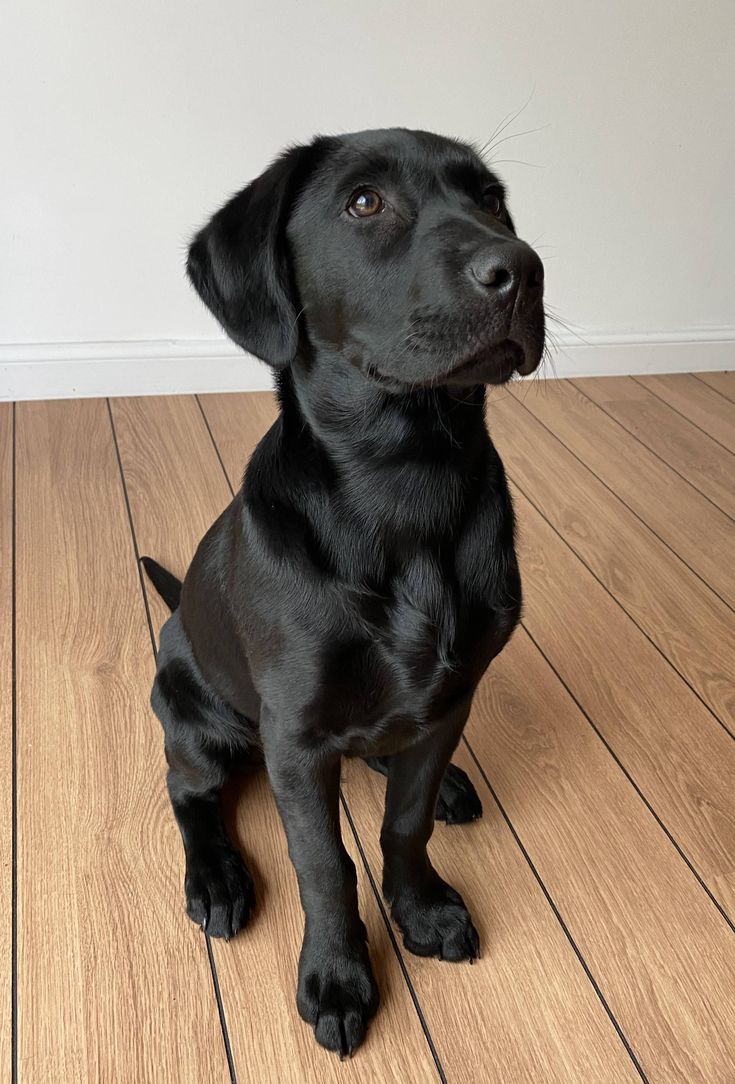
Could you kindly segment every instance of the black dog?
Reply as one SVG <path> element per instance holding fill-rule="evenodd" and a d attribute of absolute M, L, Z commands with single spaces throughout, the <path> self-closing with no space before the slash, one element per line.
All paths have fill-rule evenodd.
<path fill-rule="evenodd" d="M 379 1001 L 357 903 L 355 870 L 340 838 L 338 795 L 341 756 L 362 757 L 388 777 L 381 842 L 384 856 L 383 891 L 409 951 L 448 960 L 474 959 L 479 940 L 462 898 L 433 869 L 426 852 L 435 815 L 457 823 L 481 815 L 480 802 L 465 774 L 449 763 L 467 718 L 475 688 L 492 658 L 504 647 L 520 616 L 521 588 L 514 548 L 514 519 L 502 465 L 484 426 L 484 387 L 536 369 L 544 344 L 543 267 L 535 251 L 517 238 L 501 184 L 469 146 L 426 133 L 398 129 L 319 139 L 289 151 L 217 213 L 190 245 L 187 274 L 232 339 L 277 369 L 281 413 L 248 464 L 243 487 L 201 542 L 183 585 L 147 558 L 150 577 L 175 611 L 163 629 L 152 703 L 165 731 L 169 793 L 185 845 L 187 911 L 210 935 L 228 938 L 246 924 L 253 902 L 253 880 L 225 832 L 220 807 L 220 789 L 237 762 L 265 760 L 285 828 L 306 918 L 296 1003 L 321 1044 L 344 1055 L 359 1045 Z"/>

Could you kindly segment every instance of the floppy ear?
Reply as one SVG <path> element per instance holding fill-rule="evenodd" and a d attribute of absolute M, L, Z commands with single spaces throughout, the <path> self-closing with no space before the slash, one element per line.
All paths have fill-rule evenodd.
<path fill-rule="evenodd" d="M 298 191 L 316 162 L 316 143 L 287 150 L 260 176 L 230 200 L 195 237 L 190 246 L 187 261 L 187 274 L 203 301 L 216 317 L 228 335 L 241 347 L 277 368 L 285 367 L 295 356 L 298 343 L 297 301 L 291 276 L 285 229 L 290 210 Z"/>

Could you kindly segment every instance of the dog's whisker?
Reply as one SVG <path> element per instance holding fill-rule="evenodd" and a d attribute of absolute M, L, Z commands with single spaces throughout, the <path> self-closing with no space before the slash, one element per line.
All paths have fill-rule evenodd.
<path fill-rule="evenodd" d="M 498 159 L 491 159 L 491 165 L 510 164 L 519 164 L 533 168 L 542 169 L 546 167 L 543 164 L 526 162 L 526 161 L 514 159 L 506 159 L 502 160 Z"/>
<path fill-rule="evenodd" d="M 530 103 L 535 92 L 536 86 L 535 81 L 528 97 L 522 106 L 515 111 L 511 111 L 503 120 L 500 124 L 493 132 L 485 146 L 489 145 L 512 123 L 521 116 Z"/>
<path fill-rule="evenodd" d="M 496 149 L 507 141 L 519 138 L 540 132 L 550 127 L 550 123 L 538 127 L 521 132 L 509 134 L 489 145 L 483 145 L 482 152 L 483 157 L 489 157 Z"/>
<path fill-rule="evenodd" d="M 553 311 L 547 303 L 545 306 L 545 314 L 548 319 L 557 324 L 570 334 L 577 338 L 579 342 L 585 345 L 590 345 L 589 341 L 573 326 L 565 321 Z"/>

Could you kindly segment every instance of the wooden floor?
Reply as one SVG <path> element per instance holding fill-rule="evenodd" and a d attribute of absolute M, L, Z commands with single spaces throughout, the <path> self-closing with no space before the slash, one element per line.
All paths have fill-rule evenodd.
<path fill-rule="evenodd" d="M 345 767 L 343 832 L 358 869 L 361 904 L 383 1000 L 364 1047 L 345 1064 L 318 1048 L 294 1009 L 294 986 L 302 920 L 284 837 L 265 778 L 240 784 L 228 798 L 231 823 L 258 881 L 259 904 L 251 925 L 230 944 L 210 942 L 187 921 L 182 906 L 182 849 L 165 794 L 162 740 L 147 703 L 163 606 L 139 575 L 135 556 L 145 551 L 182 574 L 201 535 L 228 501 L 253 447 L 275 414 L 272 399 L 263 394 L 0 404 L 0 997 L 0 1075 L 24 1082 L 383 1082 L 418 1082 L 734 1084 L 735 1074 L 735 373 L 552 382 L 493 392 L 488 421 L 509 472 L 517 507 L 526 601 L 523 625 L 482 684 L 458 758 L 484 798 L 484 819 L 466 828 L 438 826 L 431 845 L 434 862 L 471 905 L 484 951 L 475 967 L 418 959 L 405 952 L 381 902 L 378 836 L 384 782 L 357 762 Z"/>

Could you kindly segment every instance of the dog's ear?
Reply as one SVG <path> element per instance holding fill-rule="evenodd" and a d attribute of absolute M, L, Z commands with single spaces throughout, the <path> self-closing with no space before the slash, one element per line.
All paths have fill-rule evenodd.
<path fill-rule="evenodd" d="M 231 338 L 241 347 L 277 368 L 284 368 L 294 358 L 298 344 L 297 300 L 292 279 L 285 234 L 289 212 L 299 190 L 319 157 L 318 141 L 310 145 L 294 147 L 283 154 L 261 175 L 229 201 L 193 239 L 188 252 L 187 275 L 202 299 Z"/>

